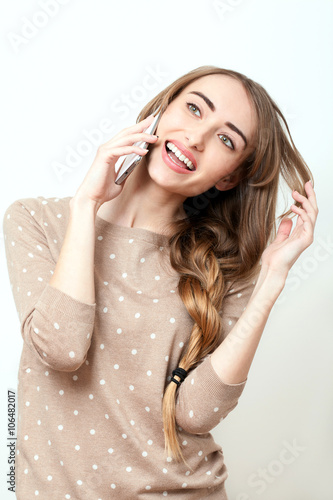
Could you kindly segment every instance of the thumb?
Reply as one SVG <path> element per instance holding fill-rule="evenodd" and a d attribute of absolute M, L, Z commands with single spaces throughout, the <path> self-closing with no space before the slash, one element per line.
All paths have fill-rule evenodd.
<path fill-rule="evenodd" d="M 279 227 L 275 241 L 279 243 L 284 241 L 289 237 L 292 227 L 293 224 L 291 219 L 289 218 L 284 218 L 281 222 Z"/>

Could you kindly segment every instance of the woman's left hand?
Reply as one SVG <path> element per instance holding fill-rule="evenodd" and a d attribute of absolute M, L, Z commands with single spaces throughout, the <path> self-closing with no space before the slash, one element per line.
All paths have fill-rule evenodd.
<path fill-rule="evenodd" d="M 295 200 L 301 203 L 302 209 L 295 205 L 291 205 L 291 210 L 298 215 L 296 224 L 294 230 L 291 232 L 293 224 L 292 219 L 288 218 L 282 219 L 275 239 L 265 250 L 262 255 L 262 269 L 268 269 L 277 273 L 286 279 L 288 272 L 303 251 L 312 244 L 314 237 L 314 232 L 318 211 L 316 196 L 310 181 L 305 184 L 305 190 L 307 197 L 302 195 L 295 191 L 291 194 Z"/>

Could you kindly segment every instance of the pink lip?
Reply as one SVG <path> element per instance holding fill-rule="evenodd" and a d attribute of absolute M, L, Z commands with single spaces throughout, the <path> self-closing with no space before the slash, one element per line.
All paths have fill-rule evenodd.
<path fill-rule="evenodd" d="M 170 158 L 166 149 L 166 143 L 164 143 L 162 149 L 162 158 L 165 164 L 170 168 L 176 172 L 184 175 L 187 174 L 192 174 L 196 171 L 187 170 L 186 168 L 178 166 L 174 161 Z"/>
<path fill-rule="evenodd" d="M 197 164 L 195 159 L 192 153 L 185 148 L 181 143 L 176 140 L 168 140 L 168 142 L 171 142 L 191 161 L 195 168 L 196 170 L 197 168 Z"/>

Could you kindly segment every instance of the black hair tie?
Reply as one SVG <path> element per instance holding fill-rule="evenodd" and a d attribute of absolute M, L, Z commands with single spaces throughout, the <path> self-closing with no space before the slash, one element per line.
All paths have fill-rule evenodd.
<path fill-rule="evenodd" d="M 174 371 L 173 369 L 171 381 L 175 382 L 177 385 L 178 386 L 183 382 L 187 375 L 187 371 L 179 367 L 177 367 Z M 179 381 L 174 378 L 174 376 L 178 376 L 181 380 Z"/>

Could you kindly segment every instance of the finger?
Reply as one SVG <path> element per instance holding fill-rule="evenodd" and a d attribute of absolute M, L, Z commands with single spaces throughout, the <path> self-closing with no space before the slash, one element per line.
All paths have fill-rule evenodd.
<path fill-rule="evenodd" d="M 316 209 L 313 205 L 310 200 L 296 191 L 293 191 L 292 196 L 295 200 L 301 203 L 302 207 L 308 214 L 311 218 L 315 223 L 315 221 L 317 214 Z"/>
<path fill-rule="evenodd" d="M 120 137 L 115 140 L 115 138 L 112 139 L 106 143 L 104 144 L 108 147 L 118 147 L 122 146 L 133 145 L 139 141 L 151 143 L 156 143 L 157 139 L 158 141 L 158 136 L 152 134 L 142 133 L 133 134 Z"/>
<path fill-rule="evenodd" d="M 133 146 L 127 146 L 116 148 L 112 148 L 106 149 L 108 148 L 103 148 L 102 150 L 106 155 L 109 159 L 113 159 L 118 158 L 121 156 L 130 154 L 134 153 L 139 155 L 142 156 L 146 155 L 149 151 L 150 150 L 146 149 L 136 146 L 132 145 Z"/>
<path fill-rule="evenodd" d="M 313 187 L 310 180 L 309 182 L 305 183 L 305 190 L 307 194 L 308 198 L 313 206 L 316 210 L 318 213 L 318 209 L 316 195 Z"/>
<path fill-rule="evenodd" d="M 288 218 L 284 218 L 281 222 L 276 235 L 275 242 L 279 243 L 282 242 L 288 238 L 290 234 L 290 232 L 292 228 L 292 220 Z"/>
<path fill-rule="evenodd" d="M 130 133 L 134 133 L 141 132 L 144 130 L 153 122 L 154 116 L 153 114 L 150 115 L 138 123 L 129 127 L 127 127 L 123 129 L 117 134 L 113 137 L 121 137 Z"/>
<path fill-rule="evenodd" d="M 309 234 L 313 235 L 313 230 L 314 224 L 313 224 L 311 219 L 304 209 L 300 208 L 295 205 L 291 205 L 291 210 L 299 215 L 303 222 L 303 226 L 306 232 Z"/>

